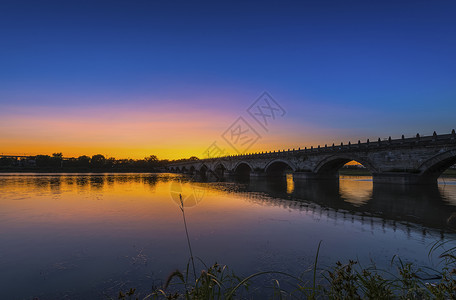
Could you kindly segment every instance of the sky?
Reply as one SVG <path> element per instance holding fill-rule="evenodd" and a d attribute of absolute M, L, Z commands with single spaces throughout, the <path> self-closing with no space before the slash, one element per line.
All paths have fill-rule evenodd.
<path fill-rule="evenodd" d="M 436 133 L 449 133 L 455 127 L 456 91 L 456 2 L 451 1 L 111 1 L 16 1 L 0 1 L 0 153 L 33 155 L 60 152 L 66 157 L 101 154 L 118 158 L 141 158 L 154 154 L 163 159 L 175 159 L 196 156 L 203 158 L 214 144 L 226 154 L 268 151 L 362 140 Z M 235 130 L 252 134 L 247 139 L 236 140 Z M 255 115 L 259 106 L 264 115 Z"/>

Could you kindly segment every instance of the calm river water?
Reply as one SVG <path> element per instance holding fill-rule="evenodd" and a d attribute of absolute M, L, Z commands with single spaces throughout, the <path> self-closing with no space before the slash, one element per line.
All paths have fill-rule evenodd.
<path fill-rule="evenodd" d="M 111 296 L 115 298 L 119 291 L 135 287 L 145 294 L 154 286 L 160 286 L 169 273 L 177 269 L 185 269 L 189 256 L 181 212 L 176 202 L 180 192 L 185 200 L 187 224 L 194 254 L 207 264 L 218 263 L 226 264 L 241 277 L 263 270 L 284 271 L 298 275 L 305 271 L 314 261 L 318 243 L 322 241 L 318 266 L 323 269 L 339 260 L 358 259 L 366 264 L 373 260 L 380 267 L 388 267 L 394 254 L 405 260 L 428 266 L 434 266 L 438 260 L 428 258 L 429 248 L 437 241 L 452 241 L 455 237 L 452 230 L 452 214 L 456 212 L 456 179 L 440 179 L 438 187 L 429 188 L 386 186 L 374 186 L 370 177 L 354 177 L 342 176 L 339 183 L 295 182 L 291 176 L 278 180 L 252 179 L 248 182 L 205 183 L 189 181 L 180 175 L 170 174 L 0 174 L 0 299 L 101 299 Z M 272 278 L 265 277 L 262 284 L 267 285 Z M 198 259 L 198 267 L 203 268 Z"/>

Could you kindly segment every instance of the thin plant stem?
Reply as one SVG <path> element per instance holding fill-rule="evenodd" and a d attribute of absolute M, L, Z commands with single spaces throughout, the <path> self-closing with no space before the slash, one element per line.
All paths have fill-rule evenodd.
<path fill-rule="evenodd" d="M 313 291 L 312 295 L 313 299 L 315 297 L 316 285 L 316 273 L 318 260 L 320 249 L 320 247 L 322 242 L 320 239 L 320 242 L 319 242 L 316 255 L 315 260 L 313 271 Z"/>
<path fill-rule="evenodd" d="M 181 194 L 179 194 L 180 200 L 181 205 L 180 208 L 182 212 L 184 225 L 187 239 L 190 255 L 191 260 L 193 269 L 194 277 L 195 281 L 197 280 L 195 264 L 194 263 L 194 259 L 192 251 L 191 243 L 190 242 L 189 235 L 186 222 L 184 207 L 183 199 Z"/>

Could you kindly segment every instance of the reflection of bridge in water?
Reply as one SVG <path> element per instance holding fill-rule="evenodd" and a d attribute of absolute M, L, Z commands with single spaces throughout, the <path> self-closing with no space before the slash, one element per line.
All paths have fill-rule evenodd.
<path fill-rule="evenodd" d="M 379 183 L 412 184 L 436 184 L 438 177 L 447 169 L 456 163 L 456 134 L 454 129 L 451 134 L 424 136 L 418 136 L 411 138 L 392 139 L 364 142 L 352 143 L 312 148 L 273 152 L 265 152 L 243 155 L 239 155 L 199 160 L 191 160 L 173 163 L 169 165 L 169 171 L 193 174 L 197 173 L 203 176 L 210 176 L 223 177 L 227 175 L 240 175 L 254 177 L 261 177 L 275 175 L 282 175 L 288 172 L 292 172 L 295 178 L 312 179 L 333 179 L 338 177 L 338 170 L 349 161 L 355 160 L 367 168 L 372 174 L 374 182 Z"/>
<path fill-rule="evenodd" d="M 420 227 L 436 230 L 442 234 L 446 232 L 452 232 L 456 225 L 456 185 L 454 180 L 447 185 L 429 185 L 425 186 L 409 185 L 389 185 L 375 184 L 367 177 L 342 177 L 340 181 L 311 181 L 293 180 L 292 175 L 286 177 L 275 177 L 257 178 L 253 177 L 248 180 L 235 181 L 236 184 L 220 182 L 214 183 L 193 182 L 192 185 L 205 189 L 210 189 L 240 195 L 247 200 L 261 205 L 278 206 L 288 209 L 298 210 L 318 216 L 322 215 L 338 220 L 360 222 L 378 227 L 387 225 L 391 228 L 402 228 L 407 231 L 418 225 L 425 235 L 427 230 Z M 30 176 L 9 176 L 7 180 L 0 180 L 0 188 L 8 186 L 15 188 L 0 194 L 0 198 L 9 196 L 13 198 L 22 189 L 29 191 L 34 191 L 42 195 L 56 196 L 69 191 L 76 190 L 81 196 L 88 192 L 94 193 L 112 185 L 135 183 L 143 185 L 153 190 L 158 183 L 177 180 L 190 181 L 190 177 L 170 174 L 71 174 L 62 175 L 54 174 L 34 174 Z"/>
<path fill-rule="evenodd" d="M 317 216 L 322 215 L 338 220 L 351 221 L 358 221 L 362 223 L 383 226 L 387 225 L 394 229 L 401 228 L 407 231 L 418 225 L 423 234 L 427 234 L 427 230 L 438 231 L 442 236 L 446 232 L 452 232 L 455 227 L 454 218 L 456 211 L 456 185 L 451 185 L 444 187 L 440 186 L 380 185 L 375 185 L 369 180 L 354 177 L 342 177 L 341 181 L 319 182 L 294 181 L 290 176 L 288 178 L 263 180 L 254 177 L 248 181 L 239 184 L 237 189 L 230 191 L 241 195 L 249 201 L 262 205 L 272 205 L 290 209 L 303 211 Z M 215 189 L 224 188 L 223 184 L 215 185 Z M 446 192 L 446 188 L 452 189 L 452 194 Z"/>

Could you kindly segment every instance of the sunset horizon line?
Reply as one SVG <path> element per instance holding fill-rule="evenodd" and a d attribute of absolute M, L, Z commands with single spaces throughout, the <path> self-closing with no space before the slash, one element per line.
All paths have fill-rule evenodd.
<path fill-rule="evenodd" d="M 145 159 L 151 156 L 155 156 L 160 160 L 166 160 L 170 161 L 183 160 L 194 157 L 201 159 L 212 158 L 210 157 L 199 157 L 207 154 L 207 149 L 198 155 L 193 153 L 183 157 L 172 158 L 159 155 L 152 153 L 141 155 L 125 157 L 107 154 L 102 151 L 93 151 L 89 154 L 74 154 L 65 156 L 63 151 L 36 152 L 36 153 L 19 152 L 13 153 L 0 153 L 0 156 L 5 157 L 34 157 L 42 155 L 45 156 L 52 156 L 55 154 L 62 154 L 62 158 L 67 159 L 76 159 L 83 156 L 92 157 L 95 155 L 102 155 L 107 159 L 113 158 L 117 160 L 138 160 Z M 386 141 L 389 139 L 395 140 L 404 139 L 411 139 L 419 137 L 429 137 L 435 135 L 444 135 L 455 134 L 455 128 L 446 133 L 437 133 L 436 131 L 431 135 L 421 135 L 418 133 L 415 135 L 409 136 L 402 135 L 398 138 L 386 137 L 375 139 L 371 139 L 367 138 L 365 142 L 359 139 L 353 143 L 349 140 L 347 143 L 342 142 L 337 144 L 336 143 L 326 144 L 321 143 L 313 145 L 294 148 L 274 148 L 271 150 L 264 150 L 246 151 L 245 153 L 225 152 L 227 154 L 216 157 L 225 157 L 243 155 L 248 155 L 264 153 L 270 153 L 294 150 L 315 149 L 327 147 L 351 144 L 364 143 L 369 141 L 373 143 L 380 141 Z"/>

